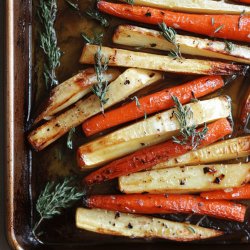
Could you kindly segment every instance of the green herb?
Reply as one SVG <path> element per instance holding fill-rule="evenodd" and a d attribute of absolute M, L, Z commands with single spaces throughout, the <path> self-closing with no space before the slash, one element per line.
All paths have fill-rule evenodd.
<path fill-rule="evenodd" d="M 65 1 L 73 10 L 80 11 L 79 5 L 71 2 L 72 1 L 66 0 Z"/>
<path fill-rule="evenodd" d="M 194 103 L 196 103 L 200 101 L 196 98 L 191 98 L 191 102 Z"/>
<path fill-rule="evenodd" d="M 181 57 L 180 45 L 176 43 L 176 32 L 173 28 L 169 27 L 163 22 L 164 23 L 159 24 L 159 28 L 160 27 L 162 31 L 161 33 L 164 38 L 169 42 L 174 45 L 175 49 L 170 52 L 170 56 L 174 57 L 175 58 L 181 58 L 182 56 Z"/>
<path fill-rule="evenodd" d="M 50 219 L 57 215 L 61 214 L 63 209 L 71 207 L 75 201 L 79 200 L 84 194 L 84 192 L 80 192 L 74 185 L 74 177 L 67 177 L 61 182 L 56 183 L 54 182 L 48 182 L 44 189 L 39 196 L 36 205 L 36 209 L 39 214 L 40 218 L 33 228 L 33 234 L 42 222 L 42 221 L 46 219 Z"/>
<path fill-rule="evenodd" d="M 57 38 L 55 29 L 54 24 L 56 19 L 57 9 L 57 0 L 40 0 L 38 11 L 38 16 L 42 27 L 40 33 L 40 46 L 45 54 L 44 73 L 44 79 L 48 90 L 58 85 L 58 81 L 56 77 L 56 73 L 55 72 L 56 68 L 60 66 L 60 60 L 62 53 L 60 49 L 57 45 Z"/>
<path fill-rule="evenodd" d="M 97 33 L 97 31 L 94 35 L 94 37 L 90 38 L 86 33 L 82 32 L 81 35 L 85 42 L 91 44 L 99 45 L 103 43 L 102 42 L 104 34 L 101 32 Z"/>
<path fill-rule="evenodd" d="M 99 9 L 94 9 L 92 8 L 91 10 L 91 8 L 87 10 L 86 13 L 87 15 L 96 20 L 99 21 L 102 26 L 107 27 L 109 26 L 109 22 L 108 21 L 105 17 L 105 16 L 101 14 L 102 13 L 97 10 Z"/>
<path fill-rule="evenodd" d="M 141 106 L 141 105 L 137 96 L 135 96 L 130 99 L 136 102 L 136 106 L 140 108 Z"/>
<path fill-rule="evenodd" d="M 232 52 L 232 51 L 234 48 L 234 44 L 233 43 L 226 40 L 225 41 L 225 47 L 228 52 Z"/>
<path fill-rule="evenodd" d="M 173 96 L 172 97 L 173 101 L 175 102 L 177 111 L 174 111 L 174 115 L 175 115 L 180 125 L 180 132 L 182 136 L 181 140 L 173 136 L 173 141 L 178 144 L 184 145 L 189 144 L 195 149 L 200 143 L 204 138 L 208 131 L 208 129 L 206 123 L 205 124 L 203 130 L 199 132 L 197 132 L 196 128 L 198 127 L 194 125 L 189 126 L 190 121 L 193 119 L 193 113 L 190 107 L 182 105 L 177 97 Z"/>
<path fill-rule="evenodd" d="M 101 52 L 101 46 L 100 46 L 97 51 L 95 55 L 95 70 L 97 77 L 97 79 L 98 83 L 93 86 L 92 89 L 93 93 L 97 96 L 100 102 L 101 108 L 102 113 L 104 113 L 104 106 L 107 102 L 109 99 L 106 98 L 106 96 L 108 89 L 108 81 L 104 80 L 104 75 L 103 77 L 104 72 L 106 72 L 108 68 L 108 58 L 104 58 Z"/>
<path fill-rule="evenodd" d="M 212 16 L 211 21 L 213 27 L 215 23 L 215 20 Z"/>
<path fill-rule="evenodd" d="M 224 26 L 225 25 L 221 25 L 217 28 L 216 29 L 214 32 L 215 33 L 219 32 Z"/>
<path fill-rule="evenodd" d="M 135 4 L 134 3 L 134 0 L 125 0 L 125 2 L 131 5 Z"/>
<path fill-rule="evenodd" d="M 186 227 L 190 232 L 195 234 L 196 233 L 193 227 L 189 226 L 186 226 Z"/>
<path fill-rule="evenodd" d="M 73 148 L 73 136 L 75 132 L 75 128 L 73 128 L 69 131 L 67 139 L 67 147 L 72 150 Z"/>

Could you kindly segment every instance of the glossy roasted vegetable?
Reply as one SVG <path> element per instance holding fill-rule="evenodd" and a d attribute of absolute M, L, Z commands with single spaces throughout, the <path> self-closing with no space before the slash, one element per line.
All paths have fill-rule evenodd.
<path fill-rule="evenodd" d="M 121 191 L 125 193 L 141 193 L 145 192 L 152 193 L 193 193 L 237 187 L 238 187 L 250 181 L 250 163 L 240 163 L 238 164 L 204 165 L 171 168 L 158 170 L 153 170 L 145 172 L 133 174 L 129 176 L 124 176 L 119 178 L 119 186 Z"/>
<path fill-rule="evenodd" d="M 162 9 L 166 9 L 176 11 L 196 13 L 211 14 L 209 13 L 218 14 L 240 14 L 244 11 L 246 14 L 250 14 L 250 7 L 248 7 L 241 5 L 237 5 L 229 3 L 223 1 L 205 0 L 184 0 L 186 1 L 180 0 L 133 0 L 133 4 L 136 5 L 143 6 L 154 7 Z M 250 0 L 238 0 L 238 2 L 241 2 L 250 3 Z M 122 2 L 126 2 L 126 0 L 121 0 Z"/>
<path fill-rule="evenodd" d="M 91 92 L 91 87 L 97 83 L 97 77 L 94 68 L 90 68 L 81 72 L 69 79 L 59 85 L 52 90 L 46 107 L 44 111 L 36 118 L 35 123 L 41 121 L 42 119 L 49 120 L 57 113 L 68 107 L 73 104 L 86 95 Z M 120 72 L 116 69 L 110 69 L 103 74 L 104 80 L 110 82 L 115 80 L 119 76 Z"/>
<path fill-rule="evenodd" d="M 246 206 L 243 205 L 221 200 L 212 201 L 204 199 L 198 196 L 190 195 L 183 195 L 165 194 L 161 195 L 153 194 L 136 194 L 134 195 L 97 195 L 91 196 L 85 200 L 85 204 L 90 208 L 96 208 L 129 213 L 148 214 L 159 214 L 180 213 L 184 213 L 206 215 L 218 218 L 237 221 L 243 222 L 245 217 L 246 211 Z"/>
<path fill-rule="evenodd" d="M 41 150 L 46 147 L 66 133 L 71 129 L 79 125 L 84 121 L 94 115 L 101 112 L 100 101 L 96 95 L 92 95 L 86 99 L 78 101 L 74 106 L 58 116 L 47 122 L 30 133 L 28 139 L 32 146 L 37 150 Z M 115 80 L 109 86 L 106 96 L 108 100 L 104 106 L 105 109 L 125 99 L 130 95 L 143 88 L 163 78 L 161 73 L 149 70 L 137 69 L 128 69 Z M 131 82 L 127 85 L 127 81 Z"/>
<path fill-rule="evenodd" d="M 112 160 L 133 152 L 142 148 L 162 142 L 178 134 L 180 130 L 180 124 L 177 118 L 174 114 L 175 109 L 170 109 L 170 110 L 163 112 L 126 127 L 118 130 L 84 145 L 79 148 L 77 156 L 79 168 L 86 169 L 95 167 Z M 229 99 L 224 96 L 213 98 L 213 99 L 187 104 L 185 109 L 192 111 L 192 119 L 189 117 L 187 126 L 197 126 L 214 121 L 218 119 L 228 117 L 231 113 L 231 107 Z"/>
<path fill-rule="evenodd" d="M 181 166 L 200 164 L 204 164 L 208 163 L 219 162 L 232 159 L 244 157 L 250 155 L 250 136 L 245 136 L 227 140 L 224 140 L 219 142 L 197 150 L 189 152 L 183 155 L 173 158 L 172 158 L 165 162 L 159 164 L 153 167 L 153 169 L 159 169 L 172 167 Z"/>
<path fill-rule="evenodd" d="M 173 28 L 191 32 L 208 36 L 232 40 L 242 41 L 246 42 L 250 42 L 250 35 L 249 37 L 250 29 L 250 15 L 214 15 L 192 14 L 173 12 L 166 10 L 148 7 L 134 6 L 126 4 L 122 4 L 112 3 L 104 1 L 98 1 L 98 9 L 103 12 L 122 18 L 134 21 L 150 24 L 155 24 L 157 25 L 163 22 L 168 26 Z"/>
<path fill-rule="evenodd" d="M 188 103 L 194 98 L 199 98 L 215 91 L 223 87 L 224 86 L 224 82 L 221 76 L 204 76 L 206 77 L 199 78 L 195 80 L 182 85 L 164 89 L 160 91 L 140 98 L 138 98 L 139 106 L 135 102 L 131 102 L 127 104 L 121 106 L 115 109 L 105 113 L 105 116 L 101 115 L 98 115 L 90 119 L 83 123 L 83 129 L 86 135 L 89 136 L 115 126 L 140 118 L 153 113 L 168 109 L 174 106 L 174 101 L 172 100 L 172 96 L 176 96 L 182 104 Z"/>
<path fill-rule="evenodd" d="M 217 200 L 221 199 L 226 200 L 235 200 L 250 199 L 250 184 L 247 184 L 240 187 L 224 189 L 225 190 L 221 190 L 206 192 L 204 192 L 200 194 L 201 196 L 202 197 L 209 200 Z"/>
<path fill-rule="evenodd" d="M 91 184 L 98 183 L 116 178 L 121 176 L 126 175 L 144 170 L 150 169 L 155 165 L 159 163 L 163 162 L 169 159 L 183 154 L 193 149 L 193 146 L 189 144 L 183 145 L 173 142 L 173 139 L 171 139 L 164 143 L 149 147 L 138 151 L 133 154 L 127 156 L 111 163 L 92 173 L 85 177 L 84 182 L 89 185 Z M 207 134 L 206 134 L 198 147 L 202 147 L 210 144 L 222 138 L 227 135 L 232 133 L 232 129 L 230 123 L 225 119 L 221 119 L 207 126 L 208 130 Z M 203 127 L 197 131 L 203 130 Z"/>
<path fill-rule="evenodd" d="M 177 241 L 190 241 L 209 238 L 219 236 L 223 234 L 221 231 L 218 231 L 184 223 L 180 223 L 156 218 L 129 214 L 110 211 L 97 209 L 92 209 L 78 208 L 76 212 L 76 226 L 81 229 L 103 234 L 109 234 L 117 236 L 124 236 L 136 238 L 160 238 L 172 240 Z"/>
<path fill-rule="evenodd" d="M 107 47 L 102 47 L 101 51 L 104 58 L 109 58 L 108 65 L 112 66 L 129 67 L 148 69 L 168 72 L 183 73 L 193 74 L 208 75 L 224 75 L 239 74 L 243 74 L 245 67 L 241 65 L 237 65 L 233 64 L 204 60 L 193 59 L 175 58 L 169 56 L 160 55 L 145 53 Z M 94 56 L 97 52 L 100 46 L 87 44 L 84 48 L 80 59 L 80 63 L 87 64 L 94 64 L 95 60 Z"/>
<path fill-rule="evenodd" d="M 180 52 L 183 54 L 215 58 L 250 64 L 250 47 L 245 46 L 226 41 L 217 41 L 209 39 L 204 39 L 196 37 L 180 35 L 176 34 L 175 39 L 176 44 L 180 45 Z M 164 38 L 161 32 L 154 30 L 139 27 L 130 25 L 120 25 L 116 30 L 113 39 L 113 43 L 124 45 L 137 47 L 148 48 L 157 50 L 170 51 L 174 49 L 174 45 Z"/>

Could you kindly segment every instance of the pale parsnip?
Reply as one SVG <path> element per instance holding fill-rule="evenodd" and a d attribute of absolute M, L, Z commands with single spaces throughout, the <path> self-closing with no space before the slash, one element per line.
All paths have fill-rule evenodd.
<path fill-rule="evenodd" d="M 177 59 L 170 56 L 167 56 L 145 53 L 107 47 L 102 47 L 101 52 L 103 56 L 103 60 L 108 57 L 108 66 L 114 66 L 127 67 L 140 68 L 163 71 L 167 72 L 184 73 L 206 75 L 221 75 L 244 74 L 245 66 L 219 62 L 204 60 L 179 58 Z M 94 56 L 97 52 L 100 46 L 94 45 L 86 44 L 84 48 L 80 59 L 80 63 L 87 64 L 94 64 L 95 60 Z"/>
<path fill-rule="evenodd" d="M 175 11 L 195 13 L 214 14 L 240 14 L 244 12 L 247 14 L 250 14 L 250 7 L 242 5 L 234 4 L 229 3 L 224 1 L 204 0 L 133 0 L 133 3 L 136 5 L 152 7 L 163 9 L 165 9 Z M 125 0 L 121 0 L 119 1 L 126 2 Z"/>
<path fill-rule="evenodd" d="M 89 93 L 91 92 L 91 86 L 97 83 L 97 79 L 95 71 L 92 67 L 88 69 L 84 70 L 59 85 L 52 90 L 46 107 L 44 111 L 36 118 L 35 123 L 37 123 L 43 119 L 50 120 L 52 116 L 73 104 Z M 115 69 L 110 69 L 103 74 L 104 80 L 110 82 L 116 79 L 120 74 L 119 70 Z"/>
<path fill-rule="evenodd" d="M 31 133 L 28 138 L 32 146 L 37 150 L 41 150 L 53 142 L 66 133 L 71 129 L 79 125 L 87 119 L 92 116 L 100 112 L 101 113 L 100 102 L 96 95 L 92 95 L 86 99 L 78 101 L 73 107 L 39 127 L 33 131 Z M 107 108 L 125 99 L 130 95 L 145 87 L 162 79 L 162 75 L 161 73 L 149 70 L 137 69 L 128 69 L 109 85 L 109 88 L 107 92 L 106 97 L 108 100 L 104 107 Z"/>
<path fill-rule="evenodd" d="M 78 208 L 76 212 L 76 227 L 89 231 L 104 234 L 108 234 L 118 236 L 124 236 L 136 238 L 160 238 L 172 240 L 177 241 L 189 241 L 205 239 L 222 235 L 222 232 L 185 223 L 180 223 L 157 218 L 150 217 L 131 214 L 121 213 L 117 213 L 113 211 L 110 211 L 98 209 L 94 209 Z"/>
<path fill-rule="evenodd" d="M 220 41 L 216 41 L 189 36 L 180 35 L 176 35 L 176 43 L 180 45 L 180 49 L 181 53 L 191 55 L 201 56 L 213 58 L 217 58 L 227 60 L 243 63 L 250 64 L 250 47 L 231 43 L 231 49 L 228 48 L 228 43 Z M 155 49 L 158 50 L 169 51 L 174 49 L 174 46 L 163 37 L 159 31 L 148 29 L 130 25 L 120 25 L 117 29 L 113 37 L 113 42 L 117 44 L 138 47 Z"/>
<path fill-rule="evenodd" d="M 141 193 L 145 192 L 154 193 L 195 193 L 207 191 L 238 187 L 246 183 L 250 180 L 250 163 L 238 163 L 240 164 L 214 165 L 203 165 L 195 166 L 177 167 L 157 170 L 153 170 L 139 173 L 132 174 L 128 176 L 119 177 L 119 187 L 121 192 L 128 193 Z"/>
<path fill-rule="evenodd" d="M 153 169 L 160 169 L 172 167 L 191 165 L 199 164 L 203 164 L 215 162 L 219 162 L 243 157 L 250 155 L 250 136 L 246 136 L 222 141 L 194 151 L 191 151 L 185 154 L 178 157 L 172 158 L 165 162 L 159 164 L 153 167 Z"/>
<path fill-rule="evenodd" d="M 180 127 L 179 122 L 174 114 L 175 109 L 171 109 L 153 116 L 152 117 L 118 130 L 112 133 L 97 139 L 80 147 L 78 150 L 78 164 L 83 170 L 95 167 L 138 150 L 146 146 L 154 145 L 164 141 L 179 133 Z M 200 125 L 206 122 L 211 122 L 218 119 L 228 117 L 231 113 L 231 107 L 229 97 L 223 96 L 211 99 L 185 105 L 190 108 L 193 113 L 193 118 L 188 120 L 188 125 Z"/>

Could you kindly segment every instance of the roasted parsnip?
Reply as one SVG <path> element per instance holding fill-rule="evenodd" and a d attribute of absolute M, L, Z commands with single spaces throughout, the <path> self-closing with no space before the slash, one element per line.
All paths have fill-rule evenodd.
<path fill-rule="evenodd" d="M 204 39 L 196 37 L 180 35 L 175 35 L 175 42 L 180 46 L 180 50 L 182 54 L 201 56 L 213 58 L 217 58 L 227 60 L 243 63 L 250 64 L 250 47 L 236 44 L 229 42 L 216 41 L 208 39 Z M 130 25 L 120 25 L 115 32 L 113 39 L 113 43 L 124 45 L 138 47 L 155 49 L 157 50 L 170 51 L 174 49 L 174 45 L 166 40 L 159 31 L 148 29 Z"/>
<path fill-rule="evenodd" d="M 180 128 L 180 124 L 174 113 L 175 109 L 170 109 L 170 110 L 160 113 L 149 118 L 126 127 L 93 141 L 82 146 L 78 150 L 78 165 L 83 169 L 92 168 L 140 149 L 146 146 L 154 145 L 162 142 L 178 134 Z M 200 125 L 206 122 L 211 122 L 218 119 L 228 117 L 231 112 L 230 100 L 224 96 L 185 105 L 188 109 L 189 106 L 193 114 L 192 119 L 188 119 L 188 126 L 195 125 Z"/>
<path fill-rule="evenodd" d="M 90 117 L 100 112 L 101 112 L 100 102 L 97 96 L 92 95 L 86 99 L 78 101 L 73 107 L 39 127 L 33 131 L 31 133 L 28 138 L 32 146 L 37 150 L 41 150 L 53 142 L 66 133 L 71 129 L 79 125 L 84 121 Z M 137 69 L 128 69 L 115 80 L 109 86 L 106 97 L 108 100 L 104 107 L 107 108 L 125 99 L 130 95 L 139 90 L 163 78 L 161 73 L 149 70 Z M 127 84 L 128 81 L 131 84 Z"/>
<path fill-rule="evenodd" d="M 214 165 L 205 165 L 181 167 L 170 168 L 168 169 L 154 170 L 133 174 L 129 176 L 124 176 L 119 178 L 119 186 L 121 191 L 125 193 L 141 193 L 145 192 L 154 193 L 195 193 L 213 190 L 217 190 L 229 188 L 238 187 L 246 183 L 250 180 L 250 163 L 238 163 L 240 164 Z"/>
<path fill-rule="evenodd" d="M 46 107 L 44 111 L 36 118 L 35 123 L 41 121 L 42 119 L 49 120 L 57 113 L 68 107 L 79 100 L 87 94 L 91 92 L 91 86 L 97 83 L 97 79 L 95 71 L 92 67 L 88 69 L 84 70 L 76 75 L 57 86 L 52 91 Z M 120 74 L 119 70 L 115 69 L 110 69 L 103 74 L 104 80 L 110 82 L 116 79 Z"/>
<path fill-rule="evenodd" d="M 160 169 L 172 167 L 191 165 L 199 164 L 203 164 L 215 162 L 219 162 L 232 159 L 244 157 L 250 155 L 250 136 L 244 136 L 246 137 L 241 137 L 222 141 L 194 151 L 191 151 L 185 154 L 175 158 L 172 158 L 165 162 L 157 165 L 152 169 Z"/>
<path fill-rule="evenodd" d="M 177 241 L 190 241 L 204 239 L 219 236 L 223 234 L 222 232 L 193 225 L 185 223 L 180 223 L 156 218 L 137 215 L 116 212 L 98 209 L 92 209 L 78 208 L 76 212 L 76 226 L 81 229 L 103 234 L 109 234 L 119 236 L 123 236 L 139 238 L 160 238 L 172 240 Z"/>
<path fill-rule="evenodd" d="M 111 66 L 130 67 L 164 71 L 168 72 L 185 73 L 193 74 L 210 75 L 220 75 L 243 74 L 245 67 L 241 65 L 229 64 L 221 62 L 194 59 L 174 58 L 170 56 L 166 56 L 146 53 L 132 51 L 113 48 L 106 47 L 102 47 L 102 53 L 104 58 L 109 58 L 108 64 Z M 80 59 L 80 63 L 87 64 L 95 64 L 95 58 L 94 56 L 98 50 L 99 47 L 97 45 L 93 45 L 87 44 L 84 48 Z"/>
<path fill-rule="evenodd" d="M 250 14 L 250 7 L 228 3 L 223 1 L 203 0 L 184 0 L 186 1 L 180 0 L 133 0 L 133 4 L 136 5 L 143 6 L 154 7 L 162 9 L 166 9 L 176 11 L 195 13 L 214 14 L 240 14 L 244 11 L 246 14 Z M 126 2 L 126 0 L 125 0 L 121 0 L 119 1 Z"/>

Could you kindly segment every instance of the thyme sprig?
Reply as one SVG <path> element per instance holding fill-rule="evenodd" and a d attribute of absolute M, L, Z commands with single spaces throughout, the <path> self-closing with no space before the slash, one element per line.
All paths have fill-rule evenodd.
<path fill-rule="evenodd" d="M 93 19 L 97 20 L 98 21 L 99 21 L 102 26 L 107 27 L 109 26 L 109 22 L 105 16 L 96 8 L 89 8 L 86 12 L 87 15 Z M 98 1 L 100 0 L 96 0 L 96 3 L 100 2 Z"/>
<path fill-rule="evenodd" d="M 180 46 L 176 41 L 176 33 L 175 29 L 171 28 L 172 27 L 167 27 L 167 25 L 163 22 L 158 26 L 160 27 L 162 36 L 169 42 L 174 45 L 174 50 L 170 51 L 170 56 L 176 58 L 182 58 L 181 52 L 180 50 Z"/>
<path fill-rule="evenodd" d="M 36 209 L 39 214 L 40 218 L 38 222 L 34 226 L 32 232 L 34 233 L 42 222 L 46 219 L 50 219 L 57 215 L 61 214 L 63 209 L 71 207 L 75 201 L 79 200 L 84 194 L 84 192 L 79 191 L 77 187 L 75 187 L 74 182 L 74 177 L 67 177 L 61 182 L 56 183 L 54 182 L 48 182 L 46 185 L 44 190 L 40 194 L 36 204 Z"/>
<path fill-rule="evenodd" d="M 48 90 L 58 85 L 58 81 L 56 77 L 56 73 L 55 72 L 56 68 L 60 66 L 60 60 L 62 53 L 60 49 L 57 45 L 57 37 L 54 25 L 56 19 L 57 9 L 57 0 L 40 0 L 37 13 L 41 24 L 40 39 L 40 46 L 45 54 L 44 73 L 44 79 Z"/>
<path fill-rule="evenodd" d="M 97 77 L 97 84 L 95 84 L 92 88 L 93 93 L 97 96 L 100 102 L 101 108 L 102 113 L 104 113 L 104 106 L 107 102 L 109 100 L 106 96 L 108 89 L 108 81 L 106 80 L 104 80 L 104 76 L 103 74 L 107 71 L 108 67 L 108 58 L 105 58 L 102 54 L 101 50 L 101 46 L 100 46 L 97 51 L 95 55 L 95 70 Z"/>
<path fill-rule="evenodd" d="M 171 96 L 176 106 L 177 111 L 174 111 L 174 114 L 180 124 L 180 132 L 182 136 L 181 140 L 173 136 L 173 141 L 178 144 L 185 145 L 190 144 L 193 148 L 194 149 L 200 144 L 201 140 L 203 140 L 208 131 L 208 129 L 206 123 L 205 124 L 203 130 L 199 132 L 196 130 L 197 126 L 195 125 L 189 125 L 191 120 L 193 119 L 193 113 L 189 106 L 184 106 L 180 103 L 179 99 L 175 96 Z"/>
<path fill-rule="evenodd" d="M 102 32 L 98 32 L 94 33 L 94 36 L 92 38 L 87 35 L 86 33 L 82 32 L 81 35 L 85 42 L 91 44 L 98 45 L 102 44 L 103 39 L 104 35 Z"/>

